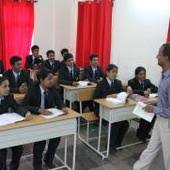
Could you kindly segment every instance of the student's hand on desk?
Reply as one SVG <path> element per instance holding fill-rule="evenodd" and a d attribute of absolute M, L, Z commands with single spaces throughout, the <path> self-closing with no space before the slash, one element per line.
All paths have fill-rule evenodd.
<path fill-rule="evenodd" d="M 73 87 L 74 86 L 78 86 L 79 84 L 76 82 L 72 82 Z"/>
<path fill-rule="evenodd" d="M 143 109 L 145 109 L 143 110 L 149 113 L 153 113 L 154 111 L 154 106 L 150 105 L 146 105 Z"/>
<path fill-rule="evenodd" d="M 134 94 L 133 93 L 133 91 L 131 87 L 129 85 L 127 88 L 127 93 L 130 95 Z"/>
<path fill-rule="evenodd" d="M 25 120 L 29 120 L 28 121 L 32 119 L 33 119 L 33 117 L 31 113 L 29 112 L 27 112 L 25 116 Z"/>
<path fill-rule="evenodd" d="M 68 114 L 68 110 L 67 107 L 63 107 L 62 110 L 64 113 L 64 115 L 67 115 Z"/>
<path fill-rule="evenodd" d="M 144 92 L 144 96 L 148 98 L 151 92 L 151 89 L 149 88 L 145 91 Z"/>
<path fill-rule="evenodd" d="M 43 115 L 51 115 L 52 113 L 46 109 L 39 109 L 38 112 Z"/>

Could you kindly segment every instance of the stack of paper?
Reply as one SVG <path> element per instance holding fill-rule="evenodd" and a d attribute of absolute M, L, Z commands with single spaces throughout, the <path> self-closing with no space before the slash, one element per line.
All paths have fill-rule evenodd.
<path fill-rule="evenodd" d="M 23 121 L 25 118 L 16 113 L 5 113 L 1 115 L 0 116 L 0 126 L 2 126 L 15 123 L 21 121 Z"/>
<path fill-rule="evenodd" d="M 57 117 L 64 114 L 65 113 L 61 110 L 54 108 L 49 109 L 47 110 L 53 114 L 47 115 L 40 115 L 43 117 L 47 119 L 49 119 Z"/>
<path fill-rule="evenodd" d="M 78 84 L 79 82 L 79 86 L 87 86 L 89 82 L 90 81 L 79 81 Z"/>
<path fill-rule="evenodd" d="M 122 92 L 118 94 L 116 98 L 110 97 L 106 98 L 106 100 L 114 104 L 125 104 L 126 102 L 127 96 L 128 98 L 128 93 L 124 92 Z"/>
<path fill-rule="evenodd" d="M 149 98 L 154 98 L 158 97 L 158 94 L 156 93 L 151 93 L 149 96 Z"/>
<path fill-rule="evenodd" d="M 144 111 L 143 108 L 147 105 L 141 102 L 138 102 L 133 112 L 134 114 L 145 120 L 149 122 L 151 122 L 154 117 L 154 113 L 149 113 Z"/>

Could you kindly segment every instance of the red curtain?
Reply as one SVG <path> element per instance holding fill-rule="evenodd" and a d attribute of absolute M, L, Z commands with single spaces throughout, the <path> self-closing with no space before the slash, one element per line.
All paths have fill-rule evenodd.
<path fill-rule="evenodd" d="M 79 2 L 78 5 L 78 15 L 77 32 L 77 36 L 76 57 L 76 62 L 79 67 L 83 67 L 88 65 L 89 63 L 89 55 L 92 54 L 98 54 L 99 56 L 99 62 L 102 68 L 105 69 L 110 62 L 111 40 L 112 15 L 112 0 L 103 0 L 99 1 L 95 0 L 96 1 L 91 1 Z"/>
<path fill-rule="evenodd" d="M 170 20 L 169 22 L 169 27 L 168 31 L 167 42 L 170 42 Z"/>
<path fill-rule="evenodd" d="M 34 25 L 34 7 L 33 3 L 27 2 L 19 2 L 19 3 L 12 0 L 0 0 L 0 29 L 0 59 L 2 59 L 6 69 L 9 69 L 10 67 L 9 61 L 11 56 L 14 55 L 18 55 L 22 57 L 23 59 L 23 65 L 25 62 L 25 56 L 29 54 L 29 52 L 31 44 Z"/>

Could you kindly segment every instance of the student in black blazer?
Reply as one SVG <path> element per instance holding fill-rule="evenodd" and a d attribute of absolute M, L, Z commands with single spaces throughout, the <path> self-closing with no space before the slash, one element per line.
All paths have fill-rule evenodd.
<path fill-rule="evenodd" d="M 31 114 L 24 108 L 23 108 L 17 104 L 12 95 L 9 94 L 10 90 L 9 89 L 9 81 L 4 77 L 0 77 L 0 115 L 9 112 L 15 112 L 25 117 L 26 117 L 27 120 L 30 120 L 31 118 Z M 15 146 L 17 147 L 12 147 L 12 160 L 10 164 L 10 170 L 18 170 L 20 159 L 23 151 L 23 147 L 21 146 Z M 7 170 L 7 164 L 6 166 L 7 156 L 7 149 L 0 149 L 0 170 Z M 19 138 L 18 140 L 20 140 Z"/>
<path fill-rule="evenodd" d="M 88 58 L 90 58 L 90 66 L 86 67 L 84 70 L 84 78 L 89 80 L 89 81 L 97 83 L 99 81 L 103 79 L 104 75 L 102 70 L 98 65 L 98 55 L 94 55 L 96 54 L 92 55 Z"/>
<path fill-rule="evenodd" d="M 116 79 L 118 71 L 118 67 L 116 66 L 117 65 L 109 64 L 106 70 L 106 78 L 105 78 L 97 84 L 97 85 L 94 97 L 96 99 L 102 98 L 106 98 L 108 95 L 115 94 L 122 92 L 123 90 L 122 84 L 120 80 Z M 110 144 L 110 148 L 116 149 L 114 148 L 119 147 L 120 147 L 123 139 L 128 129 L 129 125 L 128 121 L 120 121 L 122 122 L 113 123 L 111 127 L 111 133 Z M 99 112 L 99 108 L 98 104 L 95 104 L 96 109 L 95 110 L 95 111 L 98 117 Z"/>
<path fill-rule="evenodd" d="M 59 73 L 59 82 L 60 84 L 71 85 L 76 86 L 78 85 L 77 81 L 79 81 L 79 73 L 80 73 L 79 69 L 75 66 L 73 58 L 73 55 L 70 53 L 66 54 L 64 56 L 64 63 L 62 67 L 60 68 Z"/>
<path fill-rule="evenodd" d="M 128 81 L 128 86 L 131 87 L 134 94 L 138 94 L 147 97 L 149 97 L 149 94 L 152 93 L 156 93 L 158 92 L 158 88 L 153 84 L 151 82 L 149 79 L 146 79 L 146 69 L 143 67 L 137 67 L 135 71 L 135 78 L 132 79 Z M 148 122 L 142 119 L 140 119 L 140 122 L 139 127 L 137 131 L 137 137 L 141 140 L 145 142 L 147 138 L 151 138 L 150 137 L 149 133 L 152 127 L 153 127 L 154 121 L 151 123 Z"/>
<path fill-rule="evenodd" d="M 27 72 L 23 70 L 22 69 L 22 61 L 21 57 L 17 56 L 13 56 L 10 60 L 10 63 L 12 67 L 12 69 L 5 72 L 4 73 L 3 75 L 9 80 L 10 84 L 10 92 L 13 93 L 26 93 L 27 89 L 27 88 L 30 84 L 31 82 L 28 72 Z"/>
<path fill-rule="evenodd" d="M 66 48 L 63 49 L 59 52 L 61 52 L 61 56 L 63 59 L 60 64 L 60 66 L 61 68 L 64 64 L 64 55 L 69 53 L 69 50 Z"/>
<path fill-rule="evenodd" d="M 54 74 L 58 72 L 60 67 L 60 61 L 59 60 L 55 60 L 55 52 L 52 50 L 48 50 L 46 54 L 48 59 L 46 61 L 45 59 L 44 65 L 47 69 L 51 70 Z"/>
<path fill-rule="evenodd" d="M 24 102 L 25 107 L 32 113 L 35 114 L 42 114 L 47 115 L 51 113 L 46 109 L 52 108 L 54 108 L 63 109 L 66 113 L 66 111 L 63 106 L 62 102 L 58 93 L 56 89 L 52 87 L 53 83 L 53 75 L 51 71 L 44 68 L 39 71 L 37 75 L 38 81 L 38 82 L 32 85 L 29 89 L 25 97 Z M 42 170 L 42 155 L 45 148 L 46 142 L 47 141 L 42 141 L 34 143 L 33 152 L 33 164 L 34 170 Z M 60 141 L 60 138 L 49 139 L 48 149 L 45 155 L 45 157 L 44 161 L 46 165 L 49 169 L 55 168 L 55 164 L 54 166 L 53 161 L 55 154 L 55 153 Z"/>
<path fill-rule="evenodd" d="M 26 58 L 26 64 L 25 65 L 26 69 L 32 68 L 34 61 L 35 58 L 39 58 L 43 63 L 43 58 L 40 54 L 39 56 L 39 46 L 35 45 L 34 44 L 31 48 L 32 55 L 28 55 Z"/>
<path fill-rule="evenodd" d="M 0 74 L 3 74 L 4 70 L 3 60 L 2 62 L 0 59 Z"/>

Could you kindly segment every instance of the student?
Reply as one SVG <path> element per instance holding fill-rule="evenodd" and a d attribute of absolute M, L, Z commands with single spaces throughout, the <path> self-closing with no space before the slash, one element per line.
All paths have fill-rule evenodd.
<path fill-rule="evenodd" d="M 147 147 L 143 152 L 140 157 L 140 158 L 134 165 L 133 169 L 136 170 L 149 170 L 155 162 L 155 159 L 157 160 L 157 165 L 158 165 L 160 164 L 158 163 L 163 161 L 165 170 L 169 170 L 170 168 L 170 147 L 169 143 L 170 139 L 170 43 L 166 43 L 161 46 L 157 55 L 158 64 L 162 69 L 162 73 L 158 91 L 158 99 L 157 106 L 150 105 L 150 104 L 145 107 L 144 110 L 149 114 L 154 112 L 156 115 L 156 121 L 152 132 L 152 136 Z M 159 155 L 161 154 L 159 153 L 163 153 L 163 160 Z M 155 158 L 158 158 L 159 157 L 159 159 L 159 160 Z"/>
<path fill-rule="evenodd" d="M 41 55 L 39 55 L 39 46 L 35 45 L 34 44 L 31 48 L 32 55 L 28 55 L 26 58 L 26 69 L 31 68 L 32 68 L 34 61 L 35 58 L 39 58 L 43 63 L 43 59 Z"/>
<path fill-rule="evenodd" d="M 9 81 L 4 77 L 0 77 L 0 114 L 6 113 L 10 111 L 11 112 L 15 112 L 23 116 L 25 116 L 26 120 L 30 120 L 32 116 L 31 115 L 28 111 L 17 104 L 12 95 L 10 95 L 9 85 Z M 10 164 L 10 170 L 18 170 L 20 159 L 23 151 L 23 147 L 21 146 L 11 147 L 12 151 L 12 160 Z M 7 156 L 7 149 L 0 149 L 0 170 L 7 170 L 7 164 L 6 166 Z"/>
<path fill-rule="evenodd" d="M 106 98 L 108 95 L 115 94 L 122 92 L 123 90 L 122 84 L 120 80 L 116 79 L 118 71 L 118 67 L 117 66 L 113 64 L 109 64 L 107 68 L 106 69 L 106 78 L 105 78 L 97 84 L 96 90 L 94 96 L 95 99 L 104 98 Z M 117 122 L 112 124 L 111 129 L 110 147 L 111 148 L 116 149 L 116 148 L 121 146 L 121 144 L 126 132 L 127 132 L 129 125 L 128 121 L 120 121 L 122 122 Z M 99 107 L 96 103 L 95 105 L 96 109 L 95 110 L 98 117 L 99 111 Z"/>
<path fill-rule="evenodd" d="M 0 74 L 3 74 L 4 70 L 3 61 L 0 60 Z"/>
<path fill-rule="evenodd" d="M 40 114 L 47 115 L 51 113 L 46 109 L 52 108 L 54 108 L 63 109 L 65 113 L 67 111 L 66 110 L 63 106 L 62 102 L 56 89 L 52 87 L 53 83 L 53 75 L 51 71 L 47 69 L 43 69 L 39 70 L 38 75 L 37 73 L 38 82 L 32 85 L 29 89 L 25 97 L 24 102 L 25 107 L 32 113 L 35 114 Z M 42 156 L 46 145 L 46 141 L 42 141 L 34 143 L 33 150 L 33 164 L 34 170 L 42 170 Z M 49 142 L 47 151 L 45 155 L 44 161 L 48 169 L 56 168 L 55 167 L 54 163 L 53 165 L 53 160 L 58 146 L 60 141 L 60 138 L 53 138 L 55 139 L 50 139 Z"/>
<path fill-rule="evenodd" d="M 131 87 L 134 94 L 138 94 L 147 97 L 149 97 L 149 94 L 152 93 L 157 93 L 158 89 L 154 84 L 153 85 L 149 79 L 146 79 L 146 69 L 143 67 L 137 67 L 135 71 L 135 78 L 132 79 L 128 81 L 128 86 Z M 137 131 L 137 137 L 144 142 L 150 137 L 149 133 L 154 123 L 154 121 L 151 123 L 148 122 L 143 119 L 140 119 L 140 122 L 139 127 Z"/>
<path fill-rule="evenodd" d="M 27 71 L 31 80 L 33 81 L 31 82 L 36 82 L 37 80 L 37 74 L 39 70 L 40 68 L 41 70 L 43 63 L 41 62 L 43 61 L 38 58 L 37 57 L 34 61 L 32 68 L 28 69 Z"/>
<path fill-rule="evenodd" d="M 77 81 L 79 81 L 79 72 L 80 72 L 78 68 L 76 67 L 74 63 L 73 56 L 71 53 L 67 53 L 69 54 L 65 54 L 64 57 L 64 63 L 62 67 L 60 68 L 59 73 L 59 82 L 60 84 L 71 85 L 76 86 L 78 85 Z"/>
<path fill-rule="evenodd" d="M 86 67 L 84 71 L 84 78 L 89 80 L 89 81 L 97 83 L 98 81 L 102 80 L 104 76 L 103 73 L 102 69 L 98 66 L 98 55 L 94 55 L 96 54 L 92 55 L 89 57 L 90 61 L 90 66 Z"/>
<path fill-rule="evenodd" d="M 60 51 L 63 59 L 60 64 L 60 66 L 61 68 L 64 64 L 64 55 L 69 53 L 69 50 L 65 48 Z"/>
<path fill-rule="evenodd" d="M 46 54 L 48 59 L 46 61 L 45 59 L 44 65 L 47 69 L 51 70 L 54 74 L 58 72 L 60 67 L 60 61 L 59 60 L 55 60 L 55 52 L 52 50 L 48 50 Z"/>
<path fill-rule="evenodd" d="M 29 75 L 26 71 L 22 70 L 22 61 L 21 57 L 17 56 L 12 56 L 10 60 L 10 63 L 12 67 L 12 69 L 5 72 L 4 73 L 3 75 L 9 80 L 10 84 L 10 92 L 13 93 L 26 93 L 28 85 L 29 86 L 31 82 L 31 81 L 29 77 Z"/>

